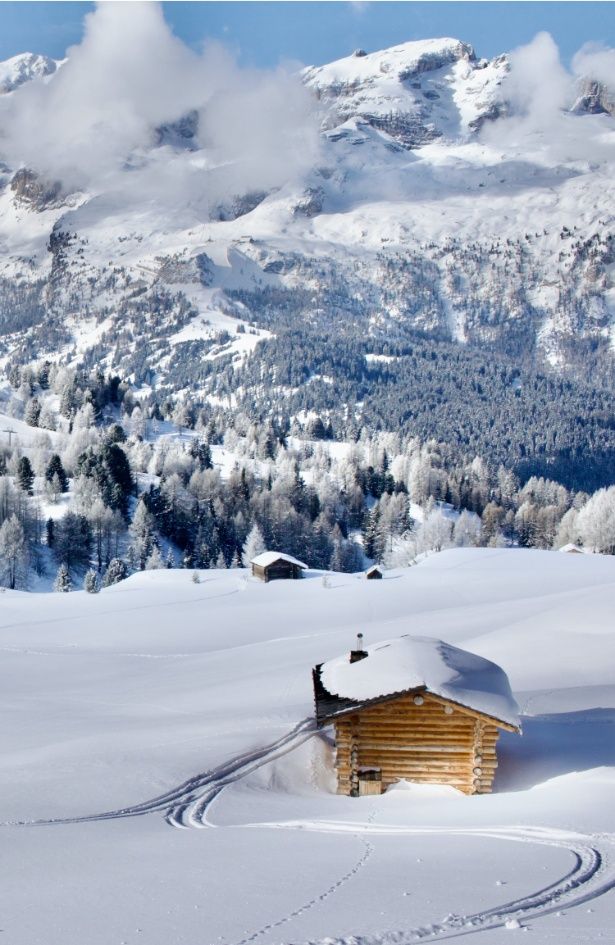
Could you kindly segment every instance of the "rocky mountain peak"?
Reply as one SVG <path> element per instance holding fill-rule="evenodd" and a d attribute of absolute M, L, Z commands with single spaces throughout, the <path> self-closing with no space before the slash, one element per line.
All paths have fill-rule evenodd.
<path fill-rule="evenodd" d="M 33 209 L 39 212 L 61 204 L 63 195 L 62 184 L 58 181 L 48 181 L 43 179 L 31 169 L 21 168 L 13 176 L 10 186 L 13 193 L 18 201 L 28 205 Z"/>
<path fill-rule="evenodd" d="M 329 64 L 304 70 L 303 79 L 316 95 L 324 109 L 324 129 L 331 130 L 348 121 L 357 119 L 388 135 L 403 148 L 414 149 L 438 138 L 470 133 L 493 111 L 499 83 L 508 66 L 505 59 L 477 62 L 473 47 L 453 37 L 405 43 L 373 54 L 357 49 L 352 55 Z"/>
<path fill-rule="evenodd" d="M 577 114 L 608 114 L 615 117 L 615 94 L 602 83 L 594 79 L 588 78 L 579 79 L 578 90 L 578 96 L 573 106 L 572 111 Z"/>

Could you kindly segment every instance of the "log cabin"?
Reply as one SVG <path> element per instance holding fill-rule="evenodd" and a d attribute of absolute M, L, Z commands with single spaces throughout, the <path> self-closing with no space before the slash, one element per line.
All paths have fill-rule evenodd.
<path fill-rule="evenodd" d="M 302 571 L 307 569 L 307 565 L 293 557 L 286 554 L 274 551 L 266 551 L 256 556 L 251 561 L 252 575 L 265 582 L 282 579 L 301 579 Z"/>
<path fill-rule="evenodd" d="M 367 580 L 377 580 L 383 578 L 383 571 L 381 567 L 375 564 L 370 567 L 365 573 Z"/>
<path fill-rule="evenodd" d="M 381 793 L 399 780 L 452 786 L 467 795 L 491 793 L 497 763 L 496 744 L 501 730 L 520 733 L 519 712 L 505 672 L 492 662 L 437 639 L 407 635 L 364 649 L 360 633 L 356 648 L 346 655 L 315 666 L 313 673 L 317 726 L 334 725 L 338 794 L 356 796 Z"/>

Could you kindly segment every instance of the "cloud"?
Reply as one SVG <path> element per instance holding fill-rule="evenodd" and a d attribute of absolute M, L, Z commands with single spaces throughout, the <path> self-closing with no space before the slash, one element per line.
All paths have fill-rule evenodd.
<path fill-rule="evenodd" d="M 515 50 L 509 55 L 510 69 L 501 86 L 501 99 L 507 106 L 508 116 L 483 126 L 482 138 L 488 143 L 506 151 L 527 154 L 537 146 L 549 160 L 563 162 L 585 160 L 610 159 L 614 157 L 613 147 L 603 126 L 595 124 L 593 117 L 571 115 L 570 110 L 578 94 L 578 73 L 587 74 L 587 66 L 591 65 L 596 74 L 607 74 L 608 64 L 614 62 L 615 51 L 585 47 L 575 56 L 574 67 L 577 77 L 565 69 L 561 62 L 558 47 L 550 34 L 543 32 L 536 35 L 530 43 Z"/>
<path fill-rule="evenodd" d="M 549 33 L 541 32 L 528 44 L 513 51 L 510 55 L 510 72 L 503 86 L 504 93 L 513 107 L 513 111 L 531 128 L 539 129 L 567 104 L 571 94 L 571 77 L 561 64 L 558 47 Z"/>
<path fill-rule="evenodd" d="M 156 127 L 175 121 L 192 110 L 199 112 L 199 160 L 188 154 L 168 162 L 178 177 L 171 189 L 181 193 L 183 175 L 185 187 L 211 189 L 216 180 L 232 190 L 272 187 L 305 170 L 318 153 L 318 127 L 313 100 L 297 78 L 281 70 L 266 72 L 241 70 L 225 48 L 208 44 L 199 55 L 172 34 L 157 2 L 102 3 L 86 17 L 84 41 L 68 50 L 67 60 L 50 82 L 34 80 L 0 101 L 0 153 L 13 166 L 25 165 L 50 178 L 62 180 L 67 187 L 98 188 L 123 185 L 122 178 L 130 177 L 130 191 L 137 187 L 141 178 L 149 186 L 161 161 L 152 149 Z"/>
<path fill-rule="evenodd" d="M 579 77 L 587 78 L 599 81 L 611 90 L 615 90 L 615 50 L 598 43 L 586 43 L 575 55 L 572 62 L 573 71 Z"/>

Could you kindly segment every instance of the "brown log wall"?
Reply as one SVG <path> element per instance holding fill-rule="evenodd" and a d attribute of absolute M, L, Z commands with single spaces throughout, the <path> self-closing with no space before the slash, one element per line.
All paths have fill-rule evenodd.
<path fill-rule="evenodd" d="M 467 794 L 490 793 L 497 763 L 495 746 L 499 732 L 497 728 L 470 711 L 454 706 L 429 694 L 425 694 L 423 704 L 416 705 L 412 696 L 405 696 L 363 710 L 335 721 L 337 756 L 338 794 L 358 794 L 358 768 L 364 766 L 381 768 L 383 790 L 401 778 L 412 782 L 450 784 Z"/>

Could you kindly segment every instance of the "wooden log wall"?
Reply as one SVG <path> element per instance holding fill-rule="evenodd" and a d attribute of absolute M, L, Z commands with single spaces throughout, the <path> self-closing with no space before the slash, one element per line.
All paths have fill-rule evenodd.
<path fill-rule="evenodd" d="M 495 747 L 499 732 L 497 728 L 472 712 L 425 693 L 419 697 L 405 696 L 367 708 L 335 721 L 337 757 L 338 793 L 355 796 L 358 792 L 358 768 L 365 766 L 382 768 L 382 790 L 402 778 L 412 782 L 449 784 L 467 794 L 490 793 L 497 763 Z"/>

